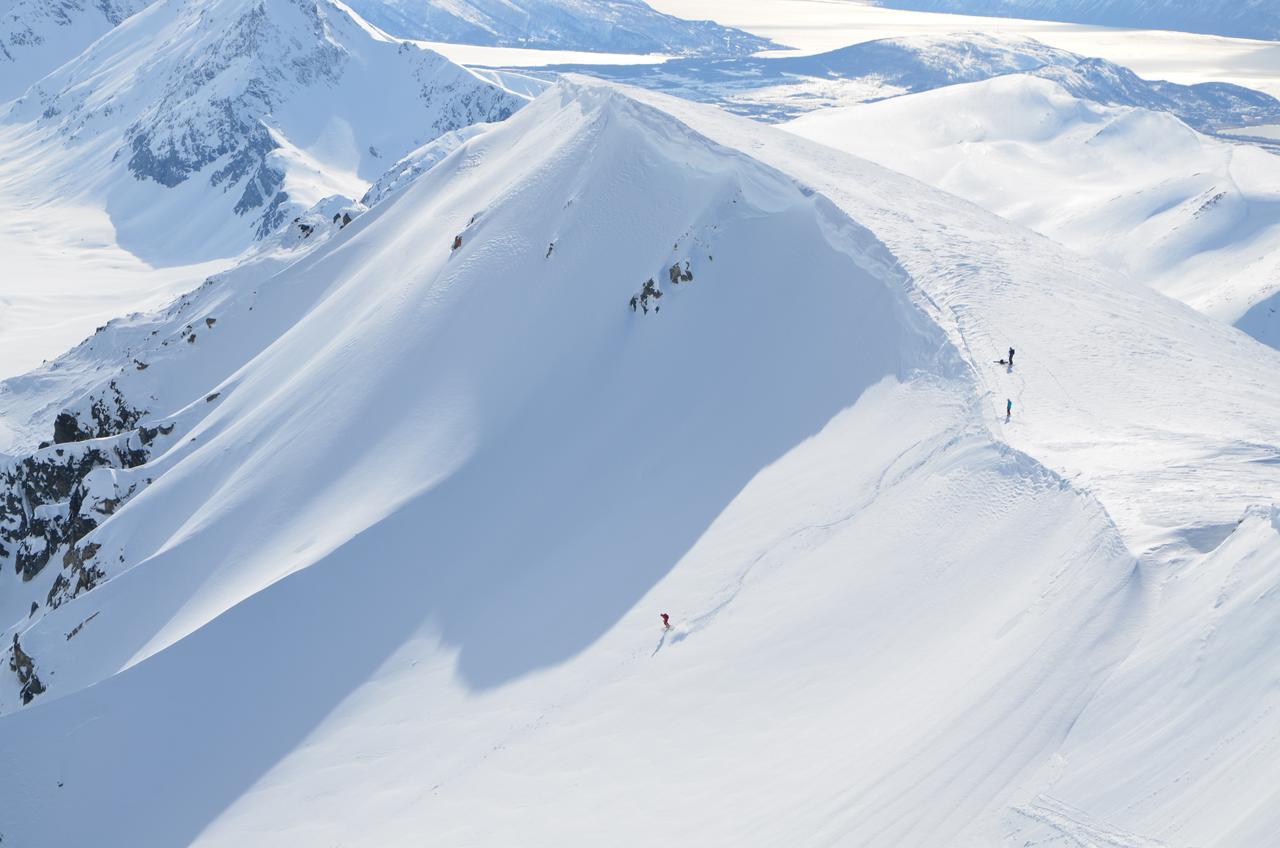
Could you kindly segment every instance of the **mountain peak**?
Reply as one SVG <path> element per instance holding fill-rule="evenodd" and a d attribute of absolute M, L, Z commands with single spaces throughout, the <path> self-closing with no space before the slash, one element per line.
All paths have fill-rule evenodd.
<path fill-rule="evenodd" d="M 96 172 L 86 182 L 107 198 L 123 242 L 140 255 L 164 262 L 175 253 L 168 245 L 148 245 L 140 236 L 153 231 L 154 208 L 177 205 L 183 218 L 203 221 L 191 236 L 214 255 L 238 252 L 248 234 L 261 239 L 294 213 L 333 193 L 357 196 L 397 157 L 438 135 L 480 121 L 509 117 L 526 99 L 477 76 L 432 51 L 387 37 L 332 0 L 160 0 L 112 31 L 83 54 L 31 88 L 13 107 L 8 120 L 31 125 L 31 131 L 61 142 L 63 155 Z M 196 209 L 186 185 L 195 180 L 214 190 Z M 168 194 L 129 189 L 130 182 L 183 192 Z"/>

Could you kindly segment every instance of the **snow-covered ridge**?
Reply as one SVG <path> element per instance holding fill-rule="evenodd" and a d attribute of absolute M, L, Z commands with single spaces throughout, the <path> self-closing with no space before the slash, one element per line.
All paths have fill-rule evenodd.
<path fill-rule="evenodd" d="M 0 104 L 19 95 L 31 84 L 76 55 L 123 20 L 146 6 L 152 0 L 0 0 Z"/>
<path fill-rule="evenodd" d="M 439 135 L 477 122 L 502 120 L 526 101 L 421 47 L 389 39 L 330 0 L 162 0 L 125 22 L 83 54 L 37 84 L 14 104 L 7 121 L 23 126 L 27 142 L 57 151 L 40 161 L 46 170 L 32 177 L 32 192 L 48 191 L 41 181 L 64 193 L 80 191 L 106 203 L 125 246 L 142 256 L 168 261 L 238 253 L 251 235 L 260 239 L 321 198 L 331 194 L 359 195 L 373 178 L 404 153 Z"/>
<path fill-rule="evenodd" d="M 1173 30 L 1269 40 L 1280 40 L 1280 11 L 1270 0 L 1116 0 L 874 0 L 879 5 L 900 9 L 1063 21 L 1114 27 Z"/>
<path fill-rule="evenodd" d="M 281 241 L 160 313 L 118 320 L 56 365 L 99 377 L 89 394 L 49 401 L 37 418 L 67 441 L 26 452 L 42 459 L 158 432 L 140 465 L 95 468 L 80 500 L 40 503 L 40 518 L 93 517 L 95 525 L 25 582 L 6 568 L 0 601 L 11 665 L 0 689 L 0 757 L 28 792 L 2 812 L 5 836 L 24 844 L 239 845 L 563 844 L 567 823 L 593 840 L 646 846 L 675 834 L 692 844 L 1020 845 L 1060 840 L 1203 844 L 1224 833 L 1241 845 L 1275 830 L 1274 634 L 1280 444 L 1280 355 L 1051 241 L 919 182 L 775 128 L 655 94 L 577 78 L 563 81 L 504 123 L 412 153 L 345 226 L 333 199 L 307 213 L 329 223 L 292 248 Z M 40 372 L 6 384 L 0 400 L 49 390 Z M 99 404 L 118 416 L 123 433 L 88 432 Z M 173 778 L 172 762 L 201 776 L 198 786 Z M 992 362 L 1016 344 L 1017 367 Z"/>
<path fill-rule="evenodd" d="M 1140 78 L 1129 69 L 1101 59 L 1089 58 L 1042 44 L 1032 39 L 971 32 L 940 36 L 916 36 L 868 41 L 819 55 L 798 57 L 747 57 L 732 59 L 676 59 L 658 65 L 566 66 L 541 72 L 545 77 L 557 72 L 584 73 L 718 105 L 734 113 L 775 122 L 827 108 L 877 100 L 1015 73 L 1027 73 L 1055 80 L 1077 96 L 1105 104 L 1135 106 L 1169 112 L 1204 132 L 1280 121 L 1280 102 L 1268 95 L 1224 82 L 1188 86 Z"/>
<path fill-rule="evenodd" d="M 1081 73 L 1064 67 L 1059 74 L 1015 75 L 805 116 L 786 126 L 796 133 L 866 157 L 954 193 L 1094 257 L 1159 290 L 1227 323 L 1237 323 L 1261 341 L 1275 342 L 1275 326 L 1266 303 L 1280 288 L 1280 158 L 1255 146 L 1224 141 L 1202 135 L 1169 114 L 1132 106 L 1123 86 L 1110 99 L 1124 105 L 1099 105 L 1088 82 L 1081 98 Z"/>
<path fill-rule="evenodd" d="M 623 53 L 661 53 L 677 55 L 744 55 L 781 46 L 766 39 L 709 21 L 689 21 L 656 11 L 641 0 L 430 0 L 351 0 L 349 5 L 369 21 L 398 36 L 425 40 L 474 44 Z"/>

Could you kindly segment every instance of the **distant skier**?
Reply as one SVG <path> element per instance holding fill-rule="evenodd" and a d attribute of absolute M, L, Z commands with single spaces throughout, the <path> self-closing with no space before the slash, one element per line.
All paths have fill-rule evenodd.
<path fill-rule="evenodd" d="M 638 296 L 633 295 L 630 299 L 630 307 L 634 313 L 637 309 L 638 300 L 639 300 Z"/>
<path fill-rule="evenodd" d="M 669 614 L 664 612 L 660 614 L 663 624 L 663 630 L 668 630 L 672 628 L 669 622 Z"/>
<path fill-rule="evenodd" d="M 1014 362 L 1014 357 L 1015 351 L 1013 347 L 1010 347 L 1008 353 L 1008 364 L 1011 369 Z"/>
<path fill-rule="evenodd" d="M 462 236 L 458 234 L 455 238 L 451 249 L 455 251 L 462 246 Z"/>
<path fill-rule="evenodd" d="M 1006 405 L 1006 422 L 1010 421 L 1011 417 L 1012 407 L 1012 400 L 1007 398 Z"/>

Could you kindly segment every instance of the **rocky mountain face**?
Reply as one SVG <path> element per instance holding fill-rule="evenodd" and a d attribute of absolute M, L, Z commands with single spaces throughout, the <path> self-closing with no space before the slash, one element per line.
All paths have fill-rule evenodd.
<path fill-rule="evenodd" d="M 398 36 L 428 40 L 504 46 L 634 53 L 665 53 L 677 55 L 743 55 L 780 46 L 771 41 L 709 21 L 690 21 L 659 12 L 640 0 L 412 0 L 354 0 L 349 5 L 368 20 Z"/>
<path fill-rule="evenodd" d="M 186 222 L 186 245 L 197 252 L 211 241 L 236 253 L 249 236 L 261 239 L 322 197 L 336 193 L 355 195 L 402 154 L 441 134 L 478 122 L 504 120 L 526 100 L 473 74 L 431 51 L 387 38 L 330 0 L 161 0 L 25 93 L 6 118 L 57 149 L 65 168 L 104 199 L 124 243 L 133 240 L 139 255 L 172 253 L 175 232 L 164 231 L 162 245 L 150 244 L 166 210 Z"/>
<path fill-rule="evenodd" d="M 144 8 L 152 0 L 3 0 L 0 4 L 0 103 L 18 95 L 28 86 L 77 54 L 120 22 Z"/>

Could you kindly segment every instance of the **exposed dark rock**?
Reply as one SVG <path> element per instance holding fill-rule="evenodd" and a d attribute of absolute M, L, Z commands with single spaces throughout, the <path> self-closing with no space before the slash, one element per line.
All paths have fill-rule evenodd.
<path fill-rule="evenodd" d="M 81 622 L 68 633 L 67 633 L 65 638 L 68 641 L 77 635 L 84 627 L 86 625 L 100 614 L 100 611 L 96 611 Z"/>
<path fill-rule="evenodd" d="M 61 412 L 55 417 L 54 428 L 54 442 L 58 444 L 81 441 L 92 437 L 82 430 L 76 417 L 66 412 Z"/>
<path fill-rule="evenodd" d="M 693 281 L 694 277 L 690 269 L 690 264 L 686 259 L 683 270 L 678 262 L 672 265 L 669 271 L 669 279 L 672 284 L 676 284 Z"/>
<path fill-rule="evenodd" d="M 19 642 L 19 635 L 14 633 L 10 659 L 10 669 L 16 673 L 21 688 L 20 693 L 23 704 L 28 704 L 37 696 L 43 693 L 46 689 L 36 673 L 34 659 L 23 650 Z"/>
<path fill-rule="evenodd" d="M 136 484 L 123 494 L 117 491 L 91 493 L 84 481 L 94 469 L 103 467 L 125 469 L 144 464 L 149 456 L 140 434 L 127 433 L 111 438 L 71 444 L 44 450 L 20 459 L 0 470 L 0 544 L 0 555 L 8 559 L 11 551 L 14 568 L 26 582 L 39 574 L 61 548 L 74 545 L 97 527 L 101 518 L 113 514 L 121 504 L 135 493 Z"/>
<path fill-rule="evenodd" d="M 175 426 L 173 423 L 166 425 L 160 425 L 154 428 L 150 428 L 143 426 L 139 428 L 139 434 L 141 442 L 145 446 L 150 446 L 154 440 L 159 435 L 169 435 L 173 430 Z"/>
<path fill-rule="evenodd" d="M 206 397 L 206 402 L 212 402 L 220 396 L 221 392 L 213 392 Z"/>
<path fill-rule="evenodd" d="M 55 581 L 47 599 L 47 604 L 52 610 L 85 592 L 93 590 L 106 576 L 104 570 L 93 560 L 102 546 L 96 543 L 89 543 L 80 548 L 73 546 L 63 556 L 63 570 Z"/>
<path fill-rule="evenodd" d="M 211 317 L 207 317 L 204 319 L 207 328 L 212 328 L 216 323 L 218 319 Z"/>
<path fill-rule="evenodd" d="M 632 307 L 634 312 L 634 302 L 638 296 L 638 301 L 643 313 L 647 315 L 650 302 L 658 300 L 663 296 L 663 292 L 658 288 L 656 283 L 652 277 L 645 282 L 640 293 L 637 297 L 633 297 L 633 302 Z M 654 308 L 655 312 L 659 309 L 655 302 Z"/>
<path fill-rule="evenodd" d="M 79 406 L 63 410 L 54 420 L 54 441 L 59 444 L 112 436 L 129 431 L 135 428 L 146 411 L 133 407 L 125 398 L 113 379 L 100 394 L 91 393 Z"/>

